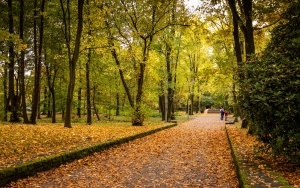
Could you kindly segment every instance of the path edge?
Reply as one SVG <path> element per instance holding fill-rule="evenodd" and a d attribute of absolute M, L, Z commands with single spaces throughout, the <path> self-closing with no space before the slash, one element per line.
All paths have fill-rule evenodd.
<path fill-rule="evenodd" d="M 86 157 L 95 153 L 103 151 L 112 147 L 120 145 L 134 140 L 140 138 L 153 134 L 157 132 L 177 126 L 177 123 L 172 123 L 172 124 L 134 135 L 98 144 L 89 147 L 83 148 L 68 152 L 58 155 L 46 157 L 22 164 L 21 165 L 0 170 L 0 187 L 3 187 L 11 182 L 16 181 L 20 179 L 29 177 L 35 175 L 39 172 L 41 172 L 56 168 L 63 164 L 69 163 L 76 160 Z"/>
<path fill-rule="evenodd" d="M 243 170 L 241 165 L 240 165 L 238 161 L 238 157 L 237 157 L 233 147 L 233 144 L 230 138 L 227 128 L 226 123 L 225 125 L 225 129 L 228 141 L 230 147 L 231 153 L 233 160 L 235 168 L 236 173 L 238 178 L 239 183 L 239 187 L 244 188 L 244 187 L 246 188 L 251 187 L 247 182 L 245 175 L 245 171 Z"/>
<path fill-rule="evenodd" d="M 231 151 L 231 153 L 236 170 L 236 175 L 237 173 L 239 183 L 241 188 L 250 188 L 255 187 L 249 183 L 247 179 L 247 176 L 248 174 L 241 163 L 237 155 L 237 151 L 233 148 L 234 143 L 231 139 L 226 125 L 225 124 L 225 128 L 227 136 Z M 275 175 L 277 176 L 273 179 L 275 180 L 282 184 L 282 187 L 287 188 L 292 188 L 292 186 L 287 182 L 285 178 L 282 177 L 278 172 L 272 171 L 273 175 Z"/>

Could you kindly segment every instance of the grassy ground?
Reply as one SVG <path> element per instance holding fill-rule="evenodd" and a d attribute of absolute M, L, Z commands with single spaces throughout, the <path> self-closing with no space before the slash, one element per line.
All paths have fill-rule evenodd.
<path fill-rule="evenodd" d="M 11 167 L 40 158 L 63 153 L 101 143 L 133 135 L 151 130 L 168 125 L 167 123 L 162 122 L 160 118 L 149 118 L 144 124 L 144 126 L 132 126 L 130 121 L 131 120 L 123 116 L 118 117 L 111 117 L 110 120 L 104 117 L 103 116 L 100 122 L 93 118 L 93 124 L 88 126 L 85 122 L 86 118 L 73 118 L 73 128 L 64 128 L 63 123 L 59 123 L 51 124 L 51 118 L 43 118 L 38 120 L 37 125 L 32 125 L 5 123 L 0 123 L 0 170 Z M 177 116 L 178 121 L 183 121 L 187 119 L 186 116 Z M 62 120 L 58 119 L 58 123 Z"/>

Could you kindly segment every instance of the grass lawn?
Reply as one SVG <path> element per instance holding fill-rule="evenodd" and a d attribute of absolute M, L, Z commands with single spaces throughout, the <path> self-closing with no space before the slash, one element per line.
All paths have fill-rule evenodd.
<path fill-rule="evenodd" d="M 86 118 L 77 118 L 72 122 L 79 122 L 72 124 L 73 128 L 64 128 L 63 123 L 52 124 L 50 118 L 43 118 L 38 121 L 37 125 L 32 125 L 5 123 L 0 123 L 0 170 L 11 167 L 40 158 L 63 153 L 105 142 L 126 137 L 151 130 L 168 125 L 168 124 L 161 121 L 160 118 L 149 118 L 144 124 L 144 126 L 132 126 L 130 120 L 124 117 L 115 117 L 110 120 L 103 118 L 100 122 L 95 120 L 94 120 L 92 125 L 85 124 Z M 179 116 L 177 121 L 184 121 L 187 116 Z"/>

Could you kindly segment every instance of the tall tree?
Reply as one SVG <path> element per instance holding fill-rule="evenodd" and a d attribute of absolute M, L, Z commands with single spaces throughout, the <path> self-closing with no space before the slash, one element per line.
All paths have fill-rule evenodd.
<path fill-rule="evenodd" d="M 90 47 L 89 46 L 88 50 L 86 66 L 86 92 L 87 116 L 87 124 L 90 125 L 92 124 L 92 120 L 91 103 L 91 94 L 90 77 L 90 66 L 91 62 L 92 48 Z M 91 44 L 92 30 L 91 25 L 92 27 L 90 10 L 91 9 L 89 0 L 87 0 L 87 9 L 88 23 L 88 44 Z"/>
<path fill-rule="evenodd" d="M 83 24 L 83 14 L 84 0 L 78 0 L 77 3 L 77 29 L 74 46 L 73 52 L 72 53 L 71 42 L 71 31 L 70 4 L 70 0 L 67 0 L 66 4 L 66 8 L 65 9 L 64 2 L 61 0 L 60 1 L 63 17 L 64 32 L 68 55 L 69 69 L 69 76 L 68 89 L 66 105 L 66 110 L 64 126 L 65 127 L 72 128 L 71 123 L 72 105 L 75 85 L 76 75 L 76 68 L 77 62 L 79 58 L 79 54 Z"/>
<path fill-rule="evenodd" d="M 16 93 L 15 92 L 15 83 L 14 79 L 15 63 L 14 41 L 13 41 L 12 37 L 11 37 L 9 43 L 9 57 L 8 72 L 9 76 L 8 101 L 8 106 L 11 112 L 10 122 L 18 122 L 20 121 L 18 115 L 18 97 Z M 8 0 L 8 16 L 9 32 L 11 35 L 12 36 L 14 33 L 14 26 L 13 13 L 13 9 L 12 0 Z"/>
<path fill-rule="evenodd" d="M 46 71 L 47 83 L 49 90 L 52 102 L 50 103 L 52 104 L 51 111 L 52 109 L 51 115 L 52 119 L 52 123 L 56 123 L 56 106 L 55 83 L 58 71 L 61 68 L 56 64 L 58 64 L 54 58 L 53 57 L 51 64 L 50 61 L 52 60 L 48 59 L 48 54 L 46 50 L 45 49 L 45 54 L 44 52 L 45 58 L 45 63 Z"/>
<path fill-rule="evenodd" d="M 27 114 L 26 96 L 25 85 L 25 51 L 26 50 L 22 49 L 20 55 L 20 92 L 22 104 L 23 122 L 25 123 L 29 123 L 29 122 Z M 19 36 L 22 41 L 24 38 L 24 0 L 20 0 L 20 11 L 19 20 L 20 18 L 19 25 L 20 25 L 19 32 Z"/>
<path fill-rule="evenodd" d="M 106 11 L 116 7 L 115 13 L 106 12 L 107 20 L 106 22 L 108 30 L 109 42 L 112 48 L 111 52 L 119 69 L 120 76 L 130 104 L 133 109 L 132 121 L 132 125 L 136 125 L 138 126 L 143 125 L 144 115 L 142 107 L 143 89 L 146 68 L 154 37 L 163 30 L 175 24 L 168 19 L 170 16 L 173 6 L 173 1 L 142 1 L 138 0 L 134 1 L 121 0 L 120 4 L 112 3 L 107 3 Z M 135 99 L 133 102 L 133 97 L 128 88 L 126 81 L 124 77 L 120 59 L 117 51 L 115 47 L 116 43 L 115 39 L 119 39 L 125 48 L 132 56 L 131 60 L 136 66 L 136 81 L 137 83 Z"/>
<path fill-rule="evenodd" d="M 36 120 L 39 110 L 40 90 L 41 69 L 42 67 L 42 52 L 43 46 L 44 26 L 44 16 L 45 0 L 41 0 L 41 5 L 40 12 L 41 10 L 40 17 L 40 23 L 38 31 L 39 31 L 39 41 L 38 50 L 37 47 L 37 22 L 36 20 L 38 16 L 37 13 L 37 0 L 35 0 L 34 3 L 34 8 L 35 6 L 34 13 L 34 38 L 35 42 L 34 42 L 35 62 L 35 74 L 34 85 L 33 98 L 32 96 L 33 101 L 32 106 L 32 111 L 31 115 L 30 120 L 32 124 L 36 124 Z"/>
<path fill-rule="evenodd" d="M 251 55 L 255 53 L 254 33 L 253 24 L 253 12 L 252 7 L 253 9 L 253 4 L 252 0 L 238 0 L 238 3 L 234 0 L 228 0 L 229 5 L 231 10 L 233 21 L 234 26 L 235 28 L 237 23 L 238 24 L 243 34 L 245 41 L 245 45 L 246 59 L 249 59 Z M 240 41 L 236 41 L 241 37 L 237 38 L 238 33 L 234 27 L 234 29 L 234 38 L 236 47 L 234 47 L 238 50 L 237 44 L 240 45 Z M 239 15 L 237 9 L 237 4 L 239 5 L 240 10 L 241 10 Z M 236 51 L 237 55 L 238 56 L 242 53 L 238 51 L 237 51 Z M 237 57 L 237 60 L 239 64 L 239 59 L 240 57 Z M 243 16 L 244 20 L 242 18 Z"/>

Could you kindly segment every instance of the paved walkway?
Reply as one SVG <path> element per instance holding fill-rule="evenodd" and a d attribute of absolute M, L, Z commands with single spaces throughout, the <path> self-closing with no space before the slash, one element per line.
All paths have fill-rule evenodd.
<path fill-rule="evenodd" d="M 36 176 L 21 180 L 16 183 L 11 184 L 12 187 L 220 187 L 224 188 L 229 187 L 239 187 L 234 165 L 232 159 L 224 125 L 219 119 L 219 115 L 215 114 L 203 115 L 173 128 L 159 132 L 107 150 L 49 171 L 40 173 Z"/>

